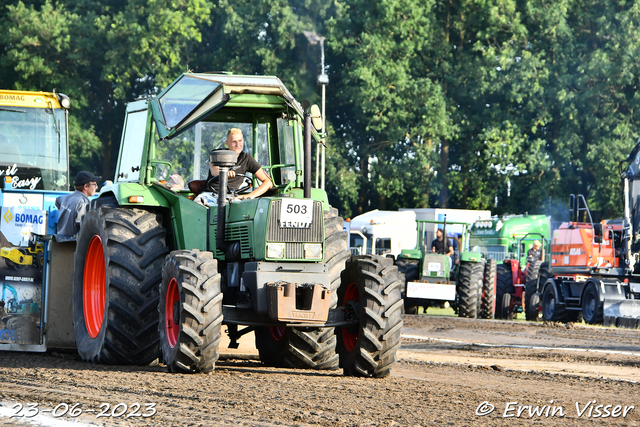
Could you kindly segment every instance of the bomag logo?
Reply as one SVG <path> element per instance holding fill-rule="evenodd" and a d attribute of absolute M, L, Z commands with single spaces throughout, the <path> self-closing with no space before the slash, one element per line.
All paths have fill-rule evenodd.
<path fill-rule="evenodd" d="M 581 255 L 581 249 L 579 248 L 571 248 L 570 251 L 570 255 Z"/>
<path fill-rule="evenodd" d="M 7 211 L 7 212 L 4 216 L 4 218 L 7 224 L 12 220 L 13 216 L 11 213 L 11 211 Z"/>
<path fill-rule="evenodd" d="M 22 214 L 19 213 L 15 215 L 15 221 L 16 223 L 25 224 L 43 224 L 44 222 L 44 216 L 40 215 L 32 214 L 26 214 L 22 213 Z"/>
<path fill-rule="evenodd" d="M 23 95 L 16 95 L 0 94 L 0 101 L 25 101 L 25 96 Z"/>

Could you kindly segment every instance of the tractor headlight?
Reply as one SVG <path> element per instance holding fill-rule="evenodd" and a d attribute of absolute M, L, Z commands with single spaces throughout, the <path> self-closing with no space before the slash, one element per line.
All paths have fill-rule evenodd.
<path fill-rule="evenodd" d="M 304 253 L 305 259 L 322 259 L 322 244 L 314 243 L 315 244 L 306 243 L 308 244 L 304 244 Z"/>
<path fill-rule="evenodd" d="M 285 244 L 283 243 L 268 243 L 267 246 L 267 258 L 278 258 L 280 259 L 284 258 L 285 250 Z"/>

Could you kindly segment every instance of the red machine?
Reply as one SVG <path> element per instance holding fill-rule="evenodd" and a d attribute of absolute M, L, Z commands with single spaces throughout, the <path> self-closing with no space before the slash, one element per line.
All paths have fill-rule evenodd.
<path fill-rule="evenodd" d="M 562 267 L 608 268 L 612 267 L 617 268 L 620 264 L 620 253 L 616 255 L 616 250 L 621 250 L 622 222 L 616 223 L 608 221 L 603 221 L 599 223 L 584 223 L 574 222 L 562 223 L 559 229 L 555 231 L 552 246 L 552 265 L 554 269 Z"/>
<path fill-rule="evenodd" d="M 536 320 L 539 316 L 539 298 L 534 301 L 535 305 L 532 308 L 531 297 L 537 290 L 537 285 L 540 280 L 544 282 L 549 276 L 548 269 L 548 263 L 539 260 L 533 261 L 528 259 L 522 270 L 520 262 L 521 257 L 519 253 L 517 259 L 509 259 L 498 265 L 497 270 L 497 285 L 495 318 L 514 319 L 518 312 L 525 312 L 526 320 Z M 546 259 L 544 250 L 547 246 L 547 241 L 541 233 L 527 233 L 518 243 L 519 252 L 523 246 L 522 242 L 526 239 L 541 238 L 543 253 L 542 259 Z"/>
<path fill-rule="evenodd" d="M 625 299 L 625 293 L 620 286 L 625 284 L 618 277 L 624 275 L 621 259 L 625 255 L 622 247 L 623 225 L 622 220 L 611 220 L 594 223 L 584 197 L 571 195 L 571 211 L 572 221 L 563 223 L 553 234 L 551 267 L 552 278 L 539 284 L 538 291 L 542 296 L 541 311 L 543 318 L 550 321 L 575 321 L 581 313 L 585 323 L 601 323 L 603 319 L 603 303 L 605 298 L 609 300 Z"/>

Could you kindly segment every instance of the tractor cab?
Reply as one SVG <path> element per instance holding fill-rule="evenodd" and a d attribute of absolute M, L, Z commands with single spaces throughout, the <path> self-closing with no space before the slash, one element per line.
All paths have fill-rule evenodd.
<path fill-rule="evenodd" d="M 211 150 L 226 149 L 225 142 L 229 128 L 241 129 L 244 138 L 244 151 L 259 163 L 282 194 L 294 188 L 300 188 L 303 179 L 302 126 L 301 119 L 303 115 L 302 107 L 294 99 L 278 78 L 259 76 L 236 76 L 208 74 L 184 74 L 150 103 L 151 116 L 147 117 L 147 100 L 129 104 L 116 182 L 153 182 L 162 184 L 173 174 L 179 175 L 185 183 L 204 180 L 209 176 L 209 154 Z M 147 153 L 143 153 L 145 131 L 146 125 L 155 128 L 159 138 L 147 142 L 152 144 Z M 199 187 L 186 185 L 177 192 L 200 191 Z M 140 176 L 142 162 L 148 163 L 148 170 L 142 169 L 146 176 Z M 256 185 L 256 179 L 249 174 L 248 178 Z"/>
<path fill-rule="evenodd" d="M 552 247 L 552 267 L 558 271 L 564 272 L 570 276 L 578 274 L 583 276 L 591 269 L 605 269 L 618 268 L 623 265 L 622 256 L 622 235 L 623 229 L 621 220 L 605 220 L 594 223 L 584 196 L 580 195 L 570 195 L 570 221 L 562 223 L 558 229 L 554 231 Z"/>

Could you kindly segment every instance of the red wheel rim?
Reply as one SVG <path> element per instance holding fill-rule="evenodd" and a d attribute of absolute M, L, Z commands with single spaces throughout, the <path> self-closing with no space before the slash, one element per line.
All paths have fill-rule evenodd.
<path fill-rule="evenodd" d="M 94 235 L 91 240 L 86 255 L 83 279 L 83 306 L 85 325 L 88 333 L 91 338 L 96 338 L 101 330 L 104 316 L 105 306 L 105 285 L 106 279 L 104 254 L 102 241 L 99 235 Z"/>
<path fill-rule="evenodd" d="M 280 326 L 276 327 L 269 327 L 269 333 L 271 337 L 274 342 L 281 342 L 284 338 L 286 331 L 286 327 Z"/>
<path fill-rule="evenodd" d="M 353 351 L 356 347 L 358 339 L 358 333 L 350 333 L 346 328 L 342 328 L 342 334 L 343 342 L 346 350 L 349 352 Z M 360 295 L 356 283 L 350 283 L 347 288 L 346 293 L 345 291 L 344 302 L 349 301 L 360 302 Z"/>
<path fill-rule="evenodd" d="M 167 339 L 170 346 L 172 349 L 177 344 L 179 333 L 179 314 L 174 312 L 174 308 L 180 299 L 177 282 L 175 278 L 172 278 L 168 285 L 165 301 L 165 316 L 166 322 L 165 327 Z"/>

